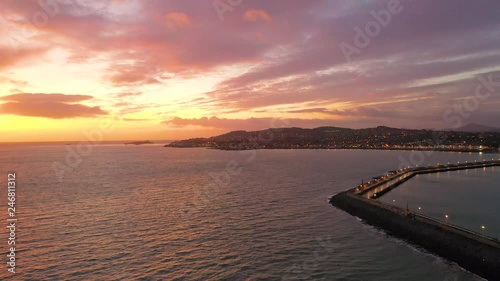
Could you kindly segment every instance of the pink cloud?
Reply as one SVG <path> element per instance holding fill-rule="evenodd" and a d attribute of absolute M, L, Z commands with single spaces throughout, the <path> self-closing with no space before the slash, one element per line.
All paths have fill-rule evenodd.
<path fill-rule="evenodd" d="M 192 23 L 191 22 L 189 18 L 185 13 L 176 12 L 172 12 L 167 14 L 164 18 L 166 27 L 171 30 L 175 30 L 180 27 L 184 27 L 188 26 Z"/>
<path fill-rule="evenodd" d="M 31 59 L 35 59 L 36 57 L 41 55 L 48 50 L 44 48 L 15 48 L 11 46 L 7 47 L 8 46 L 0 46 L 0 70 L 5 68 L 14 66 L 19 63 Z"/>
<path fill-rule="evenodd" d="M 250 9 L 252 10 L 247 10 L 245 13 L 242 17 L 243 20 L 251 22 L 256 22 L 260 20 L 263 21 L 267 22 L 271 22 L 272 20 L 271 16 L 265 11 L 264 10 Z"/>
<path fill-rule="evenodd" d="M 78 102 L 89 100 L 93 98 L 92 96 L 78 95 L 52 94 L 33 94 L 23 93 L 5 96 L 0 98 L 5 103 L 0 103 L 0 114 L 8 114 L 24 116 L 38 117 L 42 117 L 54 119 L 85 117 L 95 117 L 101 115 L 106 115 L 107 113 L 97 106 L 92 107 L 75 103 Z"/>
<path fill-rule="evenodd" d="M 163 122 L 162 123 L 171 127 L 178 128 L 184 128 L 190 126 L 194 126 L 206 128 L 219 129 L 223 131 L 246 130 L 258 130 L 270 128 L 296 127 L 311 128 L 323 126 L 336 126 L 357 127 L 361 127 L 374 125 L 374 123 L 370 123 L 370 120 L 361 118 L 357 120 L 346 121 L 344 120 L 320 119 L 311 119 L 289 118 L 280 117 L 276 118 L 267 117 L 259 118 L 234 119 L 226 118 L 219 118 L 215 116 L 207 117 L 187 119 L 178 117 L 172 118 Z"/>
<path fill-rule="evenodd" d="M 160 82 L 154 75 L 149 67 L 145 66 L 133 65 L 122 65 L 116 64 L 109 68 L 110 73 L 108 77 L 110 82 L 116 85 L 122 85 L 145 84 L 156 84 Z"/>

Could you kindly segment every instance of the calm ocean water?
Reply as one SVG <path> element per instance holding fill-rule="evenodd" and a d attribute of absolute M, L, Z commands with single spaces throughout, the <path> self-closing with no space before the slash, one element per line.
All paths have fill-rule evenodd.
<path fill-rule="evenodd" d="M 4 267 L 0 272 L 0 280 L 310 280 L 366 280 L 465 281 L 481 279 L 457 266 L 396 239 L 329 205 L 327 200 L 332 195 L 399 166 L 399 155 L 407 157 L 410 152 L 394 151 L 329 150 L 267 150 L 252 152 L 221 151 L 202 149 L 170 149 L 157 146 L 98 145 L 79 159 L 70 157 L 67 150 L 76 146 L 53 145 L 39 146 L 16 146 L 0 145 L 0 169 L 4 182 L 0 197 L 2 220 L 6 226 L 6 188 L 7 171 L 17 171 L 17 274 L 7 273 L 7 230 L 1 231 L 0 244 Z M 425 160 L 430 163 L 481 159 L 482 155 L 442 153 L 436 152 Z M 55 161 L 67 166 L 66 160 L 75 166 L 67 169 L 61 182 L 52 168 Z"/>

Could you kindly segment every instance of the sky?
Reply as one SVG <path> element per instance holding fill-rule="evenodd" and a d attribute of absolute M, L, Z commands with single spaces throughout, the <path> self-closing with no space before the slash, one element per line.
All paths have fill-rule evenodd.
<path fill-rule="evenodd" d="M 97 133 L 104 140 L 162 140 L 212 136 L 234 130 L 254 130 L 272 127 L 307 127 L 332 126 L 358 128 L 374 127 L 380 125 L 403 128 L 449 129 L 472 123 L 498 127 L 500 112 L 500 1 L 440 0 L 290 0 L 284 1 L 250 0 L 1 0 L 0 5 L 0 142 L 51 141 L 82 141 Z"/>

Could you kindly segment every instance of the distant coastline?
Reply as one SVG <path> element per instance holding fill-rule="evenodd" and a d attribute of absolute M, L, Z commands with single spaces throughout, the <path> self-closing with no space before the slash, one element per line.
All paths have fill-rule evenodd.
<path fill-rule="evenodd" d="M 337 150 L 335 149 L 342 150 L 375 150 L 398 151 L 396 150 L 405 151 L 434 151 L 449 152 L 472 153 L 500 153 L 499 149 L 465 149 L 467 148 L 462 149 L 458 148 L 459 149 L 449 148 L 423 148 L 415 147 L 417 148 L 407 147 L 403 148 L 379 147 L 330 147 L 321 148 L 323 147 L 315 148 L 308 147 L 306 148 L 265 148 L 243 149 L 234 149 L 228 148 L 230 149 L 220 148 L 212 148 L 208 147 L 208 149 L 225 150 L 231 151 L 232 150 L 240 151 L 241 150 L 269 150 L 273 149 L 292 150 Z"/>
<path fill-rule="evenodd" d="M 123 143 L 126 145 L 141 145 L 150 144 L 154 144 L 154 143 L 148 140 L 146 141 L 139 141 L 129 142 Z"/>
<path fill-rule="evenodd" d="M 250 132 L 244 131 L 235 131 L 222 135 L 209 138 L 197 138 L 171 142 L 164 147 L 183 148 L 193 148 L 197 147 L 222 150 L 248 150 L 271 149 L 347 149 L 370 150 L 410 150 L 476 153 L 480 152 L 487 153 L 500 153 L 500 132 L 467 132 L 397 129 L 380 126 L 375 128 L 361 129 L 354 129 L 331 127 L 323 127 L 312 129 L 293 128 L 271 129 Z"/>

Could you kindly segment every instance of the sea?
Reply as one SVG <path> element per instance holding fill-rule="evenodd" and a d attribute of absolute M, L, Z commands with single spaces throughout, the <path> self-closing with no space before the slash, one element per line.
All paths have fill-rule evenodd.
<path fill-rule="evenodd" d="M 119 144 L 86 144 L 6 144 L 0 145 L 0 170 L 1 174 L 0 209 L 1 219 L 0 247 L 1 257 L 0 280 L 322 280 L 465 281 L 484 280 L 455 264 L 389 235 L 330 205 L 327 200 L 333 195 L 397 168 L 410 159 L 418 159 L 424 165 L 440 162 L 474 161 L 493 157 L 489 154 L 434 152 L 417 155 L 409 151 L 351 150 L 281 150 L 225 151 L 200 148 L 166 148 L 159 144 L 134 146 Z M 16 173 L 15 208 L 15 273 L 9 272 L 9 244 L 7 187 L 8 173 Z M 500 190 L 497 184 L 493 191 L 498 199 Z M 438 191 L 436 196 L 449 196 Z M 441 183 L 432 187 L 439 191 Z"/>

